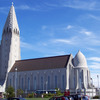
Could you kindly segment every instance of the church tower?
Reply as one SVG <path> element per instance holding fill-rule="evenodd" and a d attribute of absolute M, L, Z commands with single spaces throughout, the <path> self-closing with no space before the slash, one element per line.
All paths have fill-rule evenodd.
<path fill-rule="evenodd" d="M 20 38 L 19 29 L 16 16 L 15 11 L 13 4 L 12 5 L 9 12 L 6 22 L 3 29 L 1 44 L 1 59 L 0 74 L 0 80 L 5 81 L 8 73 L 12 67 L 16 60 L 20 60 Z"/>

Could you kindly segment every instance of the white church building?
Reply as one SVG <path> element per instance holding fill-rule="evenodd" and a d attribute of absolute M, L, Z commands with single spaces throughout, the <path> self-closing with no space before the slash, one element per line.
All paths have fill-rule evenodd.
<path fill-rule="evenodd" d="M 22 89 L 23 91 L 32 92 L 36 91 L 37 90 L 49 90 L 57 88 L 59 88 L 61 91 L 70 90 L 70 92 L 75 93 L 80 92 L 84 92 L 88 94 L 91 92 L 93 87 L 92 88 L 90 77 L 90 73 L 85 56 L 83 55 L 81 51 L 77 51 L 79 52 L 73 58 L 72 54 L 59 56 L 48 57 L 32 59 L 20 60 L 20 33 L 19 29 L 15 12 L 14 6 L 12 5 L 9 12 L 8 16 L 3 29 L 2 38 L 0 48 L 0 88 L 0 92 L 5 92 L 5 88 L 8 86 L 11 86 L 17 89 Z M 92 90 L 95 91 L 95 89 Z"/>

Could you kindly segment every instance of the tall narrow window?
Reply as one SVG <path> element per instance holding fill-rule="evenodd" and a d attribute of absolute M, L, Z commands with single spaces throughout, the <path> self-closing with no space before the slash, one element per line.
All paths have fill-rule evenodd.
<path fill-rule="evenodd" d="M 30 78 L 28 76 L 28 90 L 30 90 Z"/>
<path fill-rule="evenodd" d="M 10 80 L 10 87 L 11 85 L 11 78 Z"/>
<path fill-rule="evenodd" d="M 23 91 L 23 86 L 24 82 L 23 81 L 23 77 L 21 81 L 22 81 L 21 85 L 23 85 L 21 87 Z"/>
<path fill-rule="evenodd" d="M 62 75 L 62 89 L 64 89 L 64 75 Z"/>
<path fill-rule="evenodd" d="M 34 77 L 34 90 L 36 90 L 36 83 L 37 85 L 36 81 L 36 77 Z"/>
<path fill-rule="evenodd" d="M 48 83 L 47 81 L 48 85 L 48 89 L 50 89 L 50 76 L 48 76 Z"/>
<path fill-rule="evenodd" d="M 41 77 L 41 88 L 43 91 L 43 77 Z"/>
<path fill-rule="evenodd" d="M 57 76 L 55 76 L 55 88 L 57 88 Z"/>
<path fill-rule="evenodd" d="M 89 81 L 88 76 L 89 76 L 88 73 L 88 69 L 87 71 L 87 88 L 88 86 Z"/>

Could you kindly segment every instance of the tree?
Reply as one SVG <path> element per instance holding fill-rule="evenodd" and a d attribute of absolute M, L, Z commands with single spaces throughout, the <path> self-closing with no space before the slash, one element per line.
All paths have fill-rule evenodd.
<path fill-rule="evenodd" d="M 17 92 L 18 97 L 19 96 L 23 94 L 24 93 L 22 89 L 18 89 Z"/>
<path fill-rule="evenodd" d="M 6 97 L 9 98 L 14 97 L 15 96 L 14 89 L 12 86 L 8 86 L 6 89 Z"/>

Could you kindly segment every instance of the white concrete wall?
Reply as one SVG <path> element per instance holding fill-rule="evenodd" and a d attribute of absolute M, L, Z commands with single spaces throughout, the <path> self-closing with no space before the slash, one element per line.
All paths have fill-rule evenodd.
<path fill-rule="evenodd" d="M 41 77 L 43 77 L 43 85 L 44 83 L 43 88 L 44 90 L 48 89 L 48 82 L 46 86 L 46 81 L 48 81 L 48 76 L 50 76 L 50 86 L 49 90 L 50 89 L 60 88 L 61 90 L 65 90 L 66 86 L 65 79 L 66 81 L 66 68 L 59 68 L 55 69 L 41 70 L 28 71 L 22 72 L 17 72 L 17 89 L 20 88 L 22 88 L 22 81 L 21 83 L 23 77 L 24 84 L 23 82 L 23 88 L 24 92 L 26 90 L 28 90 L 28 76 L 30 79 L 30 91 L 34 91 L 35 90 L 34 87 L 34 78 L 35 76 L 37 80 L 37 84 L 36 88 L 37 87 L 36 89 L 40 90 L 42 89 L 41 86 Z M 8 81 L 8 86 L 11 85 L 11 86 L 15 87 L 15 72 L 11 72 L 10 74 L 9 72 Z M 64 74 L 64 89 L 62 86 L 63 82 L 62 84 L 62 77 Z M 57 76 L 57 87 L 55 87 L 55 76 Z M 10 80 L 11 80 L 11 84 L 10 85 Z"/>

